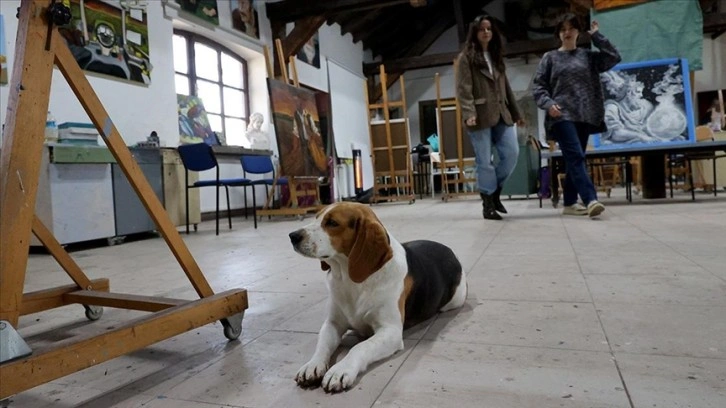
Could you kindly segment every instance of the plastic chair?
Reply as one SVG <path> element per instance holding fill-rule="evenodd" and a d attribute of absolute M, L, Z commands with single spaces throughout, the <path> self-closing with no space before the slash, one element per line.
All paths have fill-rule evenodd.
<path fill-rule="evenodd" d="M 265 185 L 266 197 L 269 197 L 269 186 L 278 185 L 287 185 L 289 180 L 285 177 L 280 177 L 276 179 L 275 169 L 271 157 L 267 155 L 243 155 L 240 159 L 245 178 L 249 174 L 265 175 L 270 174 L 271 178 L 264 178 L 251 180 L 253 196 L 253 211 L 255 228 L 257 228 L 256 203 L 256 196 L 254 186 L 261 185 Z M 245 204 L 246 202 L 246 187 L 245 189 Z"/>
<path fill-rule="evenodd" d="M 186 233 L 189 234 L 189 189 L 212 186 L 216 187 L 216 208 L 215 212 L 216 228 L 216 235 L 219 235 L 219 191 L 220 187 L 224 187 L 226 192 L 228 221 L 230 230 L 232 228 L 230 203 L 229 198 L 229 187 L 236 187 L 240 186 L 245 187 L 251 185 L 251 180 L 244 178 L 220 179 L 220 171 L 219 166 L 211 146 L 204 143 L 182 145 L 177 148 L 182 162 L 185 168 L 185 203 L 186 225 Z M 216 179 L 202 180 L 197 181 L 191 185 L 189 183 L 189 171 L 193 171 L 198 172 L 211 169 L 216 167 Z"/>

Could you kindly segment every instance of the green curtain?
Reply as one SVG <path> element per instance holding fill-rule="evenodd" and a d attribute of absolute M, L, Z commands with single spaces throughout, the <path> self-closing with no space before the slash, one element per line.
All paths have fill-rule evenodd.
<path fill-rule="evenodd" d="M 698 0 L 652 0 L 642 4 L 606 10 L 599 12 L 592 10 L 591 18 L 599 22 L 602 33 L 614 44 L 621 54 L 624 62 L 635 62 L 669 58 L 687 58 L 689 65 L 689 69 L 693 71 L 702 69 L 703 35 L 703 21 L 701 9 Z"/>

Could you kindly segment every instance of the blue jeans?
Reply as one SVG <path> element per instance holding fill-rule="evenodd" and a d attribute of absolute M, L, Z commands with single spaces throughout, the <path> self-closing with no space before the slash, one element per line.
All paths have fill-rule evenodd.
<path fill-rule="evenodd" d="M 589 136 L 589 126 L 582 123 L 567 121 L 560 121 L 552 125 L 552 134 L 559 145 L 564 159 L 566 176 L 563 188 L 563 206 L 569 206 L 576 203 L 578 194 L 585 205 L 597 199 L 596 191 L 587 171 L 585 153 Z"/>
<path fill-rule="evenodd" d="M 498 124 L 493 127 L 471 131 L 467 130 L 471 140 L 475 154 L 477 173 L 477 187 L 480 192 L 488 195 L 493 193 L 503 184 L 513 171 L 518 160 L 519 148 L 516 132 L 513 126 L 509 126 L 500 120 Z M 495 167 L 492 159 L 492 145 L 496 148 L 499 160 Z"/>

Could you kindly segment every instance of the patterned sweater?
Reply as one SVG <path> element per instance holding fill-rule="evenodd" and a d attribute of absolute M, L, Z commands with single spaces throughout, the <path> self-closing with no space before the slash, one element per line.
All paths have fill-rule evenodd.
<path fill-rule="evenodd" d="M 562 120 L 585 123 L 591 125 L 593 133 L 605 131 L 606 127 L 604 121 L 604 103 L 599 74 L 608 70 L 621 61 L 621 57 L 615 47 L 598 31 L 592 35 L 592 41 L 599 51 L 582 48 L 577 48 L 571 51 L 554 50 L 546 53 L 542 58 L 538 66 L 534 79 L 533 95 L 538 107 L 546 111 L 554 104 L 558 104 L 563 115 L 556 119 L 546 114 L 545 125 L 549 139 L 552 125 L 558 121 Z"/>

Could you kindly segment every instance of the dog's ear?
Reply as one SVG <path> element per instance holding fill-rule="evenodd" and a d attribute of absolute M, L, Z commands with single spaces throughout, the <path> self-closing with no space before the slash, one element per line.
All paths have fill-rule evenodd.
<path fill-rule="evenodd" d="M 348 272 L 351 280 L 357 283 L 361 283 L 371 275 L 380 269 L 393 257 L 393 253 L 388 235 L 385 229 L 378 219 L 374 216 L 363 216 L 357 220 L 355 241 L 348 257 Z"/>
<path fill-rule="evenodd" d="M 323 271 L 327 271 L 331 269 L 330 265 L 324 261 L 320 261 L 321 268 Z"/>

